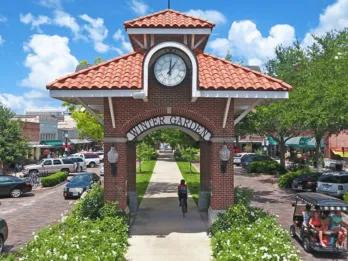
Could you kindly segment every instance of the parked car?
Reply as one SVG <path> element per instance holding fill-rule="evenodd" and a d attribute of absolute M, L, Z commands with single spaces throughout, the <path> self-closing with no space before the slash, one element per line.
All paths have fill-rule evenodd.
<path fill-rule="evenodd" d="M 104 176 L 104 163 L 101 163 L 99 167 L 99 172 L 100 176 Z"/>
<path fill-rule="evenodd" d="M 294 179 L 292 182 L 291 188 L 296 191 L 306 191 L 315 192 L 317 187 L 317 182 L 322 173 L 318 172 L 316 173 L 306 174 L 306 173 Z"/>
<path fill-rule="evenodd" d="M 54 159 L 48 158 L 50 159 L 44 159 L 38 164 L 28 165 L 24 166 L 24 168 L 23 173 L 24 177 L 29 176 L 32 174 L 37 174 L 40 176 L 51 174 L 56 172 L 61 171 L 69 173 L 71 172 L 75 172 L 75 165 L 73 161 L 67 158 L 52 158 Z"/>
<path fill-rule="evenodd" d="M 17 177 L 13 176 L 9 176 L 3 175 L 4 176 L 0 176 L 0 196 L 10 196 L 14 198 L 18 198 L 19 197 L 23 194 L 31 191 L 32 189 L 32 185 L 27 183 L 23 180 Z"/>
<path fill-rule="evenodd" d="M 307 252 L 317 252 L 333 254 L 339 255 L 343 255 L 347 256 L 347 246 L 340 248 L 336 247 L 336 241 L 338 236 L 336 232 L 328 230 L 325 234 L 326 235 L 325 239 L 326 245 L 322 246 L 319 239 L 319 232 L 316 230 L 308 226 L 308 224 L 303 224 L 304 219 L 303 214 L 307 205 L 311 206 L 311 212 L 315 210 L 319 210 L 323 214 L 330 215 L 334 211 L 339 211 L 347 213 L 348 209 L 348 204 L 341 200 L 325 195 L 317 193 L 309 192 L 299 193 L 296 196 L 296 201 L 292 204 L 294 208 L 293 219 L 293 223 L 290 227 L 290 235 L 295 238 L 297 238 L 302 242 L 304 250 Z"/>
<path fill-rule="evenodd" d="M 104 151 L 98 151 L 94 153 L 98 154 L 100 161 L 101 162 L 105 161 L 104 160 Z"/>
<path fill-rule="evenodd" d="M 338 172 L 334 173 L 328 173 L 321 176 L 318 181 L 317 188 L 317 192 L 339 197 L 343 197 L 343 196 L 347 191 L 348 193 L 348 172 Z"/>
<path fill-rule="evenodd" d="M 244 157 L 246 155 L 251 155 L 255 153 L 236 153 L 235 155 L 234 153 L 233 162 L 234 164 L 238 166 L 241 165 L 241 161 L 242 157 Z"/>
<path fill-rule="evenodd" d="M 100 177 L 95 173 L 85 172 L 75 176 L 65 185 L 63 193 L 65 199 L 72 198 L 79 198 L 85 191 L 89 190 L 94 183 L 100 183 Z"/>
<path fill-rule="evenodd" d="M 241 159 L 241 163 L 242 167 L 246 168 L 251 162 L 260 161 L 272 161 L 274 160 L 270 157 L 265 155 L 250 154 L 248 155 L 244 155 Z"/>
<path fill-rule="evenodd" d="M 0 218 L 0 254 L 1 254 L 4 248 L 5 243 L 8 237 L 8 227 L 6 221 L 4 219 Z"/>
<path fill-rule="evenodd" d="M 72 160 L 74 162 L 75 166 L 75 172 L 82 172 L 87 170 L 87 167 L 85 162 L 83 158 L 77 157 L 68 157 L 68 159 Z"/>
<path fill-rule="evenodd" d="M 79 157 L 83 158 L 88 168 L 93 168 L 100 164 L 100 159 L 98 154 L 90 152 L 85 152 L 87 153 L 77 153 L 72 155 L 72 157 Z"/>

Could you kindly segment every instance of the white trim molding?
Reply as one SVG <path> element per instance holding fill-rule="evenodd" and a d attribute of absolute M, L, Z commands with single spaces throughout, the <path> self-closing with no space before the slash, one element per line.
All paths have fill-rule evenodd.
<path fill-rule="evenodd" d="M 178 35 L 185 34 L 191 34 L 210 35 L 212 31 L 212 29 L 206 28 L 129 28 L 125 30 L 127 31 L 126 32 L 131 35 L 134 34 L 158 34 L 156 35 L 164 34 L 168 35 L 173 34 Z"/>
<path fill-rule="evenodd" d="M 110 97 L 132 97 L 135 99 L 143 99 L 144 97 L 144 93 L 142 89 L 136 90 L 98 90 L 94 89 L 92 90 L 50 90 L 49 92 L 51 97 L 54 98 L 74 98 L 93 97 L 97 98 Z"/>
<path fill-rule="evenodd" d="M 170 42 L 163 42 L 155 46 L 149 51 L 144 60 L 143 67 L 143 82 L 144 100 L 146 100 L 148 96 L 148 91 L 149 81 L 148 83 L 149 75 L 149 66 L 152 56 L 160 50 L 169 47 L 176 48 L 182 51 L 187 55 L 191 62 L 192 68 L 192 95 L 194 98 L 194 93 L 197 89 L 198 69 L 197 61 L 195 56 L 191 50 L 186 46 L 183 44 L 177 42 L 173 42 L 169 41 Z"/>
<path fill-rule="evenodd" d="M 110 113 L 112 122 L 112 127 L 114 128 L 116 127 L 115 118 L 114 110 L 112 101 L 112 97 L 108 97 L 108 101 Z"/>
<path fill-rule="evenodd" d="M 202 98 L 240 98 L 267 99 L 288 99 L 289 96 L 288 91 L 250 91 L 246 90 L 224 91 L 203 91 L 199 90 L 195 89 L 197 90 L 193 93 L 193 97 Z"/>
<path fill-rule="evenodd" d="M 234 126 L 238 124 L 246 115 L 258 105 L 261 103 L 261 99 L 256 99 L 256 101 L 252 104 L 237 117 L 234 121 Z"/>

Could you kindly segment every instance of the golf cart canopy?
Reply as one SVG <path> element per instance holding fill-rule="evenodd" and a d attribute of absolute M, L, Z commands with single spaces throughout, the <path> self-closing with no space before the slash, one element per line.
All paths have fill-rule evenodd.
<path fill-rule="evenodd" d="M 299 193 L 296 195 L 296 199 L 304 201 L 307 204 L 309 204 L 314 207 L 318 207 L 321 209 L 319 210 L 328 211 L 335 211 L 335 210 L 347 212 L 348 210 L 348 204 L 347 204 L 343 201 L 333 197 L 318 193 L 311 192 L 308 192 L 304 193 Z"/>

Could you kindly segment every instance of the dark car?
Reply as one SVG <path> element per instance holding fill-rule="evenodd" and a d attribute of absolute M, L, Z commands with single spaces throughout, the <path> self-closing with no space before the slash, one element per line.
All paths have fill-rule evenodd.
<path fill-rule="evenodd" d="M 250 154 L 248 155 L 244 155 L 241 159 L 241 163 L 242 167 L 246 168 L 251 162 L 260 161 L 272 161 L 274 160 L 270 157 L 265 155 Z"/>
<path fill-rule="evenodd" d="M 4 176 L 0 176 L 0 196 L 10 196 L 14 198 L 18 198 L 19 197 L 23 194 L 31 191 L 32 189 L 32 185 L 27 183 L 23 180 L 17 177 L 13 176 L 9 176 L 3 175 Z"/>
<path fill-rule="evenodd" d="M 5 242 L 7 240 L 8 234 L 8 228 L 7 224 L 5 220 L 0 218 L 0 254 L 3 251 Z"/>
<path fill-rule="evenodd" d="M 75 176 L 65 185 L 63 194 L 65 199 L 72 198 L 78 198 L 86 191 L 91 188 L 92 185 L 96 183 L 100 183 L 100 179 L 98 175 L 94 173 L 84 172 L 86 173 L 82 173 Z"/>
<path fill-rule="evenodd" d="M 316 190 L 318 178 L 323 174 L 318 172 L 319 173 L 308 174 L 304 174 L 294 179 L 292 182 L 291 188 L 296 191 L 304 191 L 315 192 Z"/>

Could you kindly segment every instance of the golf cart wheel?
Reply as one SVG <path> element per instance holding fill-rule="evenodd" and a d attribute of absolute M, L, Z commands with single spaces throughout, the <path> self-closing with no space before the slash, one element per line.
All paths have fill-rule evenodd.
<path fill-rule="evenodd" d="M 290 234 L 291 237 L 295 238 L 296 237 L 295 226 L 293 225 L 291 225 L 289 230 Z"/>
<path fill-rule="evenodd" d="M 23 192 L 19 189 L 13 189 L 10 193 L 11 197 L 16 198 L 20 197 L 22 193 Z"/>
<path fill-rule="evenodd" d="M 4 248 L 4 240 L 2 236 L 0 236 L 0 254 L 1 254 Z"/>
<path fill-rule="evenodd" d="M 309 239 L 306 237 L 305 237 L 303 241 L 303 247 L 306 252 L 310 253 L 312 249 L 311 248 Z"/>

